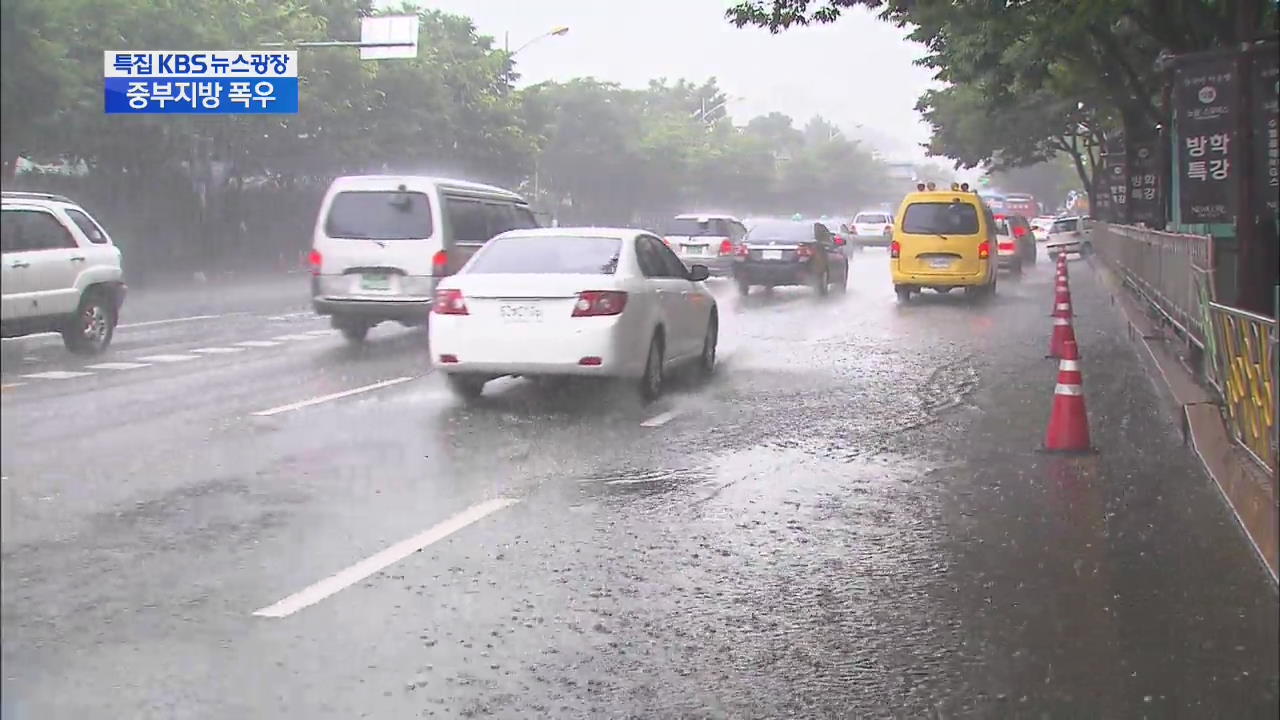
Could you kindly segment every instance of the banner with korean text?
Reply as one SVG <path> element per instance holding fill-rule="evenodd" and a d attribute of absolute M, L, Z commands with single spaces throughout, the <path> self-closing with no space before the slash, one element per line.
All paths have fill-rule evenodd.
<path fill-rule="evenodd" d="M 1176 70 L 1174 84 L 1174 101 L 1178 142 L 1175 170 L 1179 175 L 1179 206 L 1182 223 L 1215 223 L 1232 222 L 1237 214 L 1236 171 L 1236 126 L 1240 81 L 1233 56 L 1190 58 Z"/>
<path fill-rule="evenodd" d="M 299 105 L 297 51 L 104 51 L 104 109 L 107 114 L 297 114 Z"/>

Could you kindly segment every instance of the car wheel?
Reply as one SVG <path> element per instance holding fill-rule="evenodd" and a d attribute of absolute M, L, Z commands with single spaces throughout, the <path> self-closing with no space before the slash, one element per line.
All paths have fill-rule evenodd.
<path fill-rule="evenodd" d="M 715 371 L 718 336 L 718 316 L 713 312 L 710 316 L 704 338 L 704 344 L 699 362 L 699 374 L 703 380 L 709 379 Z"/>
<path fill-rule="evenodd" d="M 910 300 L 911 292 L 910 288 L 898 286 L 895 290 L 897 297 L 898 303 L 906 303 Z"/>
<path fill-rule="evenodd" d="M 1020 275 L 1024 272 L 1023 261 L 1019 260 L 1020 261 L 1012 266 L 1011 270 L 1014 275 Z"/>
<path fill-rule="evenodd" d="M 84 355 L 92 355 L 101 353 L 107 348 L 112 339 L 117 320 L 115 307 L 105 293 L 97 290 L 90 290 L 85 293 L 73 319 L 61 330 L 64 346 L 71 352 Z"/>
<path fill-rule="evenodd" d="M 372 325 L 360 321 L 345 320 L 338 326 L 346 341 L 354 345 L 363 344 Z"/>
<path fill-rule="evenodd" d="M 841 277 L 840 281 L 835 284 L 834 288 L 838 294 L 846 294 L 848 287 L 849 273 L 847 267 Z"/>
<path fill-rule="evenodd" d="M 647 403 L 656 400 L 662 393 L 664 382 L 663 357 L 663 347 L 661 336 L 655 333 L 650 343 L 643 377 L 640 382 L 640 393 L 642 400 Z"/>
<path fill-rule="evenodd" d="M 481 396 L 486 381 L 482 378 L 461 374 L 446 374 L 446 381 L 453 394 L 463 400 L 475 400 Z"/>
<path fill-rule="evenodd" d="M 743 278 L 737 278 L 736 283 L 739 295 L 744 297 L 749 295 L 751 286 L 747 280 Z"/>

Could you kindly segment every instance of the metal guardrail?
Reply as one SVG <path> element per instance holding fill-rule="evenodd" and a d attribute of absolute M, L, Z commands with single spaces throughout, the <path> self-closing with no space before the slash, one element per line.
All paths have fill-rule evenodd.
<path fill-rule="evenodd" d="M 1277 452 L 1280 439 L 1277 435 L 1277 384 L 1280 334 L 1277 330 L 1277 320 L 1210 301 L 1208 308 L 1217 348 L 1215 362 L 1230 428 L 1237 441 L 1260 463 L 1274 474 L 1277 466 Z"/>
<path fill-rule="evenodd" d="M 1166 318 L 1191 343 L 1203 351 L 1212 340 L 1203 300 L 1207 297 L 1212 300 L 1212 237 L 1164 232 L 1144 228 L 1098 222 L 1093 226 L 1091 242 L 1094 251 L 1106 262 L 1121 273 L 1125 281 Z"/>

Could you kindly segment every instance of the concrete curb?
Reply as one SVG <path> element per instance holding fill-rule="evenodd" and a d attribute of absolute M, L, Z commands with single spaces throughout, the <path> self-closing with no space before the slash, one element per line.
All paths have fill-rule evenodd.
<path fill-rule="evenodd" d="M 1166 348 L 1164 332 L 1149 319 L 1135 296 L 1124 290 L 1120 279 L 1108 268 L 1090 259 L 1089 266 L 1098 274 L 1129 329 L 1131 338 L 1143 346 L 1180 411 L 1184 438 L 1189 443 L 1231 510 L 1247 539 L 1274 582 L 1280 585 L 1280 512 L 1275 491 L 1266 472 L 1244 454 L 1231 437 L 1216 397 L 1203 388 L 1177 355 Z"/>

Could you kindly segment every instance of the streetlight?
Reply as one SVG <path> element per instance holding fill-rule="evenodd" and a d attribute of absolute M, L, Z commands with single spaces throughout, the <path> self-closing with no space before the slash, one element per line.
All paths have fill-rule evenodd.
<path fill-rule="evenodd" d="M 509 32 L 504 33 L 504 51 L 509 57 L 517 54 L 534 43 L 547 37 L 554 36 L 562 36 L 568 33 L 570 27 L 566 26 L 558 26 L 550 30 L 529 40 L 514 51 L 509 51 Z"/>

